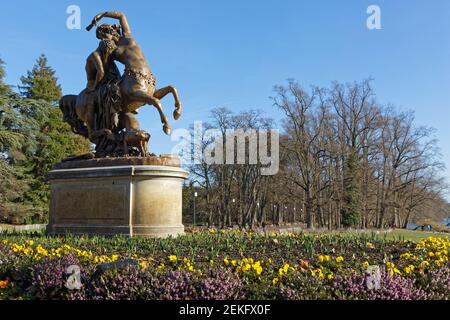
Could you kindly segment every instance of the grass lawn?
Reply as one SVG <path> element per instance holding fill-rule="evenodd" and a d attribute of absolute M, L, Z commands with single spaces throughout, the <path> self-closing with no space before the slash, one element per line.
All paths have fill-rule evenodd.
<path fill-rule="evenodd" d="M 353 231 L 313 231 L 310 233 L 323 233 L 330 234 L 349 235 L 368 234 L 372 234 L 381 239 L 386 240 L 401 240 L 399 241 L 408 240 L 416 242 L 431 237 L 443 238 L 450 237 L 450 233 L 438 232 L 430 232 L 409 230 L 399 229 L 394 229 L 392 230 L 381 230 Z"/>
<path fill-rule="evenodd" d="M 425 238 L 432 237 L 437 237 L 441 238 L 450 237 L 450 233 L 436 232 L 429 232 L 419 231 L 407 230 L 397 229 L 390 232 L 386 233 L 386 239 L 390 239 L 394 240 L 399 239 L 404 240 L 419 241 Z"/>

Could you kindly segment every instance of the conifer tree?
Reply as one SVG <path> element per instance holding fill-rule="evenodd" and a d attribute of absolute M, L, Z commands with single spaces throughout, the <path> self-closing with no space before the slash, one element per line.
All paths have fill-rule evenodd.
<path fill-rule="evenodd" d="M 40 112 L 34 112 L 31 108 L 28 115 L 35 120 L 37 125 L 34 129 L 34 139 L 36 143 L 36 147 L 32 155 L 28 156 L 22 164 L 25 172 L 30 175 L 30 188 L 25 194 L 25 200 L 33 204 L 34 208 L 38 211 L 40 216 L 44 216 L 48 209 L 49 193 L 49 189 L 45 179 L 45 173 L 52 169 L 53 164 L 69 156 L 82 154 L 90 151 L 91 147 L 89 141 L 72 133 L 68 124 L 63 121 L 63 116 L 58 106 L 58 101 L 62 95 L 61 88 L 57 81 L 56 73 L 49 65 L 45 55 L 41 55 L 37 60 L 32 70 L 27 72 L 27 76 L 21 78 L 22 84 L 19 88 L 24 98 L 23 101 L 25 106 L 32 106 L 39 105 L 43 107 L 34 110 Z"/>
<path fill-rule="evenodd" d="M 55 75 L 55 71 L 48 65 L 48 61 L 46 56 L 42 53 L 37 60 L 31 71 L 28 71 L 26 76 L 21 77 L 22 86 L 18 86 L 22 95 L 27 98 L 39 100 L 40 99 L 50 102 L 58 101 L 62 95 L 61 86 L 57 83 L 57 79 Z"/>
<path fill-rule="evenodd" d="M 33 139 L 26 139 L 29 135 L 29 129 L 35 127 L 36 124 L 25 114 L 21 113 L 22 109 L 20 105 L 21 100 L 20 96 L 14 93 L 9 85 L 4 82 L 5 71 L 4 66 L 4 62 L 0 59 L 0 223 L 22 223 L 27 221 L 27 218 L 32 216 L 32 206 L 24 201 L 24 194 L 29 188 L 29 182 L 23 169 L 19 164 L 26 158 L 24 153 L 32 154 L 33 144 Z"/>

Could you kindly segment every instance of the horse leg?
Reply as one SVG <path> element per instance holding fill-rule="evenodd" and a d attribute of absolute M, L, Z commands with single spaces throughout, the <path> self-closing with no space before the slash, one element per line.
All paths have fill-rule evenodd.
<path fill-rule="evenodd" d="M 161 88 L 155 91 L 153 95 L 156 98 L 160 100 L 168 94 L 170 93 L 173 95 L 175 102 L 175 111 L 173 112 L 173 116 L 176 121 L 181 115 L 182 109 L 180 99 L 178 94 L 176 88 L 170 85 L 163 88 Z"/>
<path fill-rule="evenodd" d="M 93 139 L 93 133 L 95 133 L 96 126 L 95 123 L 95 107 L 94 103 L 90 102 L 89 102 L 86 107 L 87 111 L 86 109 L 85 119 L 86 119 L 85 123 L 88 129 L 88 135 L 90 140 L 95 139 L 94 137 Z"/>
<path fill-rule="evenodd" d="M 162 124 L 163 122 L 163 131 L 168 135 L 172 134 L 171 133 L 171 128 L 168 122 L 167 116 L 163 113 L 163 109 L 160 100 L 149 94 L 145 92 L 141 91 L 136 91 L 138 92 L 133 92 L 132 96 L 128 99 L 131 100 L 135 100 L 146 103 L 146 104 L 153 105 L 158 111 L 160 116 L 161 122 Z"/>
<path fill-rule="evenodd" d="M 128 154 L 128 145 L 126 139 L 126 137 L 124 137 L 123 144 L 123 148 L 124 156 L 128 156 L 129 152 Z"/>
<path fill-rule="evenodd" d="M 144 141 L 140 141 L 139 146 L 139 150 L 141 154 L 141 156 L 145 157 L 147 154 L 146 154 L 143 142 Z"/>
<path fill-rule="evenodd" d="M 143 141 L 145 142 L 142 142 L 143 151 L 145 156 L 149 155 L 148 154 L 148 141 Z"/>

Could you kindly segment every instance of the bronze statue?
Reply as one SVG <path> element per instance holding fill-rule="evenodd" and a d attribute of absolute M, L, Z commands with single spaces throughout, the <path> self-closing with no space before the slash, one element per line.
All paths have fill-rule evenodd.
<path fill-rule="evenodd" d="M 98 48 L 88 56 L 86 63 L 87 87 L 87 92 L 91 92 L 95 90 L 101 82 L 105 80 L 105 76 L 110 77 L 109 80 L 120 79 L 120 73 L 113 60 L 112 54 L 117 47 L 118 37 L 115 37 L 113 32 L 110 31 L 110 27 L 117 30 L 120 27 L 116 25 L 111 26 L 107 25 L 102 25 L 97 28 L 96 36 L 100 41 Z M 104 73 L 106 69 L 107 73 Z"/>
<path fill-rule="evenodd" d="M 155 106 L 159 113 L 164 132 L 170 135 L 171 129 L 161 104 L 160 100 L 171 92 L 175 101 L 174 119 L 177 120 L 181 115 L 181 103 L 176 88 L 172 86 L 156 89 L 156 80 L 141 49 L 133 37 L 125 15 L 120 12 L 105 12 L 95 16 L 90 25 L 86 28 L 89 32 L 104 17 L 120 20 L 120 25 L 101 24 L 97 28 L 96 35 L 100 42 L 99 46 L 88 58 L 86 64 L 87 86 L 78 96 L 72 95 L 64 96 L 60 101 L 60 107 L 64 115 L 64 119 L 70 124 L 73 132 L 84 136 L 96 145 L 96 157 L 133 155 L 138 156 L 146 156 L 149 135 L 139 129 L 139 125 L 136 115 L 139 108 L 146 104 Z M 114 61 L 122 63 L 126 68 L 121 76 Z"/>

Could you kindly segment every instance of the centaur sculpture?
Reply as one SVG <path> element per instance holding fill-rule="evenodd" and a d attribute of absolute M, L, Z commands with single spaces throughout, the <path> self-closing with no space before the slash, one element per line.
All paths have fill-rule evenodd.
<path fill-rule="evenodd" d="M 95 157 L 135 155 L 133 156 L 147 156 L 146 144 L 150 136 L 140 129 L 136 116 L 138 109 L 146 104 L 154 106 L 158 110 L 163 127 L 164 132 L 170 136 L 171 129 L 161 104 L 160 100 L 171 92 L 175 101 L 174 119 L 177 120 L 181 115 L 181 103 L 176 88 L 172 86 L 156 89 L 156 81 L 143 53 L 132 34 L 125 15 L 120 12 L 105 12 L 95 16 L 90 25 L 86 28 L 89 32 L 104 17 L 120 20 L 120 25 L 101 24 L 96 31 L 96 35 L 100 42 L 99 46 L 88 58 L 86 63 L 87 87 L 78 95 L 65 95 L 60 101 L 60 106 L 65 120 L 72 126 L 72 131 L 87 138 L 96 145 Z M 115 61 L 122 63 L 125 67 L 123 75 L 119 73 Z M 141 138 L 145 141 L 132 144 L 128 143 L 130 139 L 135 141 Z"/>

